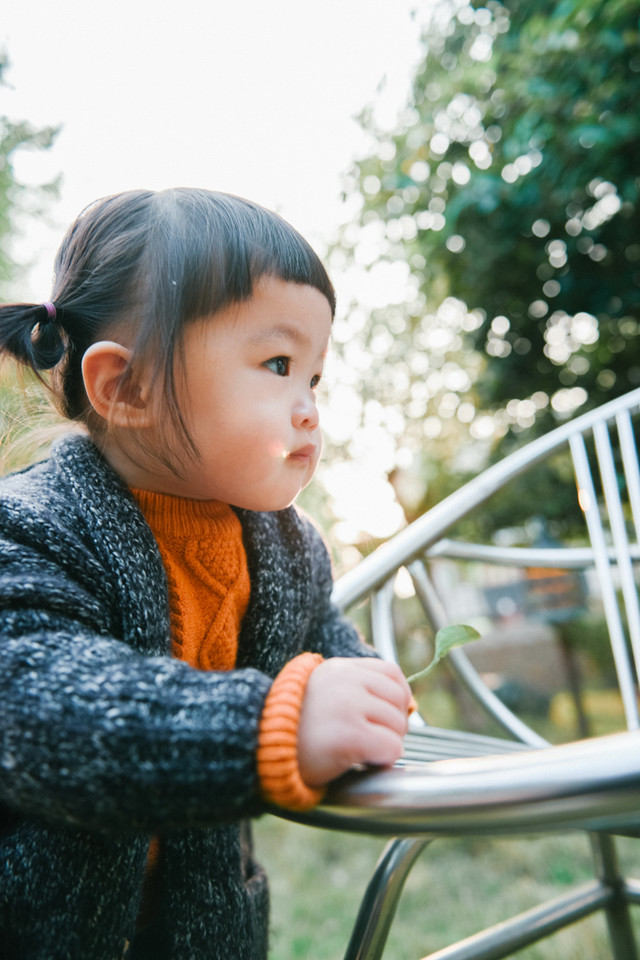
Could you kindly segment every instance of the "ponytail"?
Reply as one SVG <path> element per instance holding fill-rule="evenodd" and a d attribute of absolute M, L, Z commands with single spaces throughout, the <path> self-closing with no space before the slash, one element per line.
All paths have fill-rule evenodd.
<path fill-rule="evenodd" d="M 68 341 L 61 318 L 54 304 L 47 302 L 36 305 L 32 304 L 0 304 L 0 353 L 6 353 L 41 377 L 41 372 L 55 367 L 64 355 Z"/>

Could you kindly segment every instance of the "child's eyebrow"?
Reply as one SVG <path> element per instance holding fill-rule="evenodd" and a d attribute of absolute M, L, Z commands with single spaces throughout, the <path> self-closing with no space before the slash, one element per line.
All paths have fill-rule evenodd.
<path fill-rule="evenodd" d="M 308 344 L 310 340 L 309 336 L 303 331 L 296 326 L 285 324 L 278 325 L 255 333 L 250 337 L 251 342 L 257 344 L 269 342 L 287 340 L 297 344 Z"/>

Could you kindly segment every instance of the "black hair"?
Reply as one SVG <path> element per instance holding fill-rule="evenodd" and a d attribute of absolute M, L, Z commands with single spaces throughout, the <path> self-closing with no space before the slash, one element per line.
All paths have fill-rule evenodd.
<path fill-rule="evenodd" d="M 185 324 L 211 315 L 228 306 L 251 299 L 256 282 L 266 276 L 315 287 L 326 297 L 334 314 L 335 292 L 321 261 L 306 240 L 280 216 L 252 202 L 231 195 L 194 188 L 179 188 L 156 192 L 139 189 L 104 198 L 88 206 L 69 229 L 57 254 L 51 300 L 56 312 L 44 304 L 0 304 L 0 352 L 6 352 L 41 376 L 43 370 L 52 370 L 51 385 L 58 410 L 69 419 L 87 421 L 89 407 L 82 380 L 81 361 L 86 349 L 120 323 L 130 332 L 132 353 L 131 371 L 139 360 L 151 361 L 155 381 L 161 380 L 173 424 L 194 451 L 177 403 L 174 376 L 175 362 Z"/>

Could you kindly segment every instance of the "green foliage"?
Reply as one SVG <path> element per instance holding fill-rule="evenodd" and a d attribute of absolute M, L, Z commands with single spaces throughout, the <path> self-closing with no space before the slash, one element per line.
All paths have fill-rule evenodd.
<path fill-rule="evenodd" d="M 640 66 L 638 8 L 632 0 L 490 1 L 441 0 L 423 36 L 424 60 L 416 71 L 410 102 L 392 133 L 378 126 L 374 108 L 360 117 L 373 146 L 355 165 L 345 191 L 362 200 L 356 223 L 346 227 L 337 250 L 343 260 L 379 265 L 380 260 L 408 265 L 404 302 L 385 305 L 374 311 L 367 333 L 354 332 L 373 354 L 370 384 L 383 405 L 400 408 L 404 424 L 397 441 L 417 454 L 425 446 L 461 478 L 475 449 L 479 459 L 499 443 L 502 454 L 526 431 L 542 432 L 566 416 L 601 403 L 640 384 L 640 113 Z M 376 244 L 376 258 L 362 248 Z M 386 348 L 375 351 L 387 332 Z"/>
<path fill-rule="evenodd" d="M 413 683 L 429 675 L 437 665 L 449 652 L 452 648 L 464 645 L 480 638 L 479 632 L 470 626 L 454 624 L 438 630 L 435 637 L 435 651 L 432 661 L 424 668 L 408 677 L 408 682 Z"/>
<path fill-rule="evenodd" d="M 58 178 L 37 188 L 23 184 L 17 179 L 14 169 L 14 157 L 18 150 L 42 150 L 51 148 L 58 130 L 52 127 L 36 128 L 24 121 L 17 122 L 0 113 L 0 296 L 4 292 L 10 279 L 15 275 L 18 266 L 13 260 L 9 247 L 11 238 L 15 234 L 17 222 L 21 216 L 40 216 L 50 199 L 58 194 L 59 182 Z M 0 52 L 0 91 L 6 83 L 5 78 L 8 62 L 6 54 Z"/>

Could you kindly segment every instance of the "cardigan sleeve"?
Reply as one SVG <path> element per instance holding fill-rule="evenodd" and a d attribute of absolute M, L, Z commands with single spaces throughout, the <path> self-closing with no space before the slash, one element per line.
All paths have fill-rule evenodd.
<path fill-rule="evenodd" d="M 115 633 L 116 618 L 104 599 L 105 586 L 96 579 L 92 591 L 81 556 L 81 543 L 77 542 L 73 570 L 57 558 L 59 544 L 28 542 L 23 529 L 22 542 L 0 537 L 0 807 L 60 824 L 100 830 L 140 829 L 149 831 L 212 825 L 263 811 L 256 770 L 258 727 L 272 679 L 251 668 L 222 673 L 197 671 L 181 661 L 136 650 Z"/>
<path fill-rule="evenodd" d="M 141 829 L 150 831 L 209 825 L 260 812 L 256 773 L 257 729 L 271 681 L 256 670 L 247 669 L 226 674 L 200 672 L 177 660 L 145 657 L 113 639 L 80 633 L 76 624 L 59 622 L 55 631 L 35 632 L 3 640 L 0 690 L 0 803 L 17 811 L 61 823 L 102 830 Z"/>
<path fill-rule="evenodd" d="M 319 653 L 326 659 L 330 657 L 377 657 L 376 651 L 363 641 L 355 627 L 346 616 L 341 613 L 332 601 L 333 578 L 331 562 L 328 550 L 322 536 L 313 524 L 306 520 L 306 532 L 311 560 L 313 601 L 311 608 L 313 615 L 309 625 L 309 649 Z"/>

